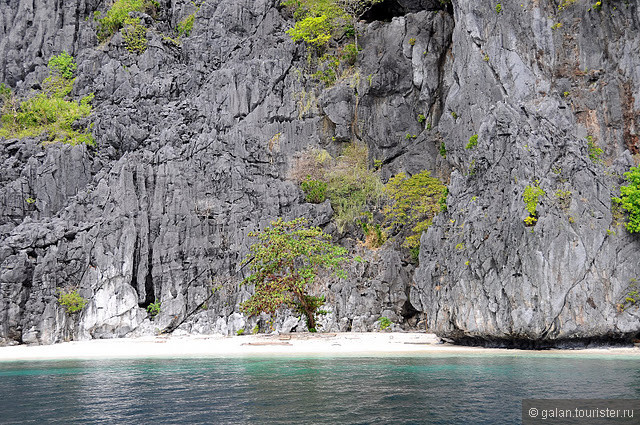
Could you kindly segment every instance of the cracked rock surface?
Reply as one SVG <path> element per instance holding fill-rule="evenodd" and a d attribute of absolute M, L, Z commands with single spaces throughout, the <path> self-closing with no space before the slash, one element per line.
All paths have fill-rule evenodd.
<path fill-rule="evenodd" d="M 382 178 L 428 169 L 449 184 L 448 208 L 422 237 L 418 270 L 390 245 L 374 252 L 359 248 L 350 234 L 340 240 L 364 259 L 349 266 L 350 280 L 323 279 L 314 290 L 327 294 L 327 313 L 319 322 L 326 331 L 375 330 L 379 316 L 389 317 L 400 328 L 413 328 L 425 313 L 428 329 L 461 342 L 528 345 L 627 338 L 640 332 L 638 307 L 619 308 L 634 278 L 640 278 L 640 239 L 619 226 L 610 206 L 625 173 L 637 161 L 640 100 L 640 14 L 636 2 L 608 1 L 599 12 L 578 1 L 560 12 L 552 0 L 506 4 L 498 14 L 493 3 L 457 0 L 443 10 L 438 0 L 387 0 L 370 11 L 360 25 L 362 49 L 354 71 L 329 88 L 307 78 L 307 51 L 285 35 L 293 20 L 274 0 L 205 0 L 197 11 L 191 1 L 163 0 L 155 20 L 147 15 L 149 47 L 141 56 L 127 51 L 120 33 L 98 45 L 92 13 L 106 7 L 98 0 L 18 1 L 0 4 L 0 80 L 25 96 L 47 76 L 47 59 L 66 49 L 79 63 L 73 97 L 96 93 L 91 118 L 97 146 L 40 145 L 40 139 L 0 140 L 0 343 L 51 343 L 69 339 L 108 338 L 152 333 L 168 327 L 180 332 L 207 333 L 269 328 L 266 317 L 245 317 L 237 309 L 252 289 L 238 284 L 245 272 L 239 266 L 251 242 L 245 235 L 274 219 L 304 216 L 331 232 L 331 204 L 308 204 L 297 184 L 287 179 L 295 154 L 309 147 L 323 147 L 334 155 L 346 141 L 356 138 L 368 144 L 370 162 L 382 160 Z M 56 301 L 56 290 L 73 286 L 90 302 L 80 314 L 68 316 Z M 536 226 L 525 226 L 524 188 L 537 183 L 546 194 L 539 199 Z M 193 31 L 177 45 L 165 39 L 183 18 L 196 12 Z M 280 331 L 303 330 L 304 322 L 284 312 L 271 325 Z M 600 162 L 589 159 L 587 136 L 604 151 Z M 161 313 L 152 320 L 144 308 L 156 300 L 162 303 Z M 478 146 L 465 149 L 471 135 L 478 134 Z"/>

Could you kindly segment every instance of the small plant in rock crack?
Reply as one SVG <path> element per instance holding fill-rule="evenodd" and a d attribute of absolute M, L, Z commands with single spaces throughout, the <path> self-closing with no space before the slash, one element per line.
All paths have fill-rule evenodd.
<path fill-rule="evenodd" d="M 638 306 L 640 303 L 640 289 L 638 286 L 639 282 L 635 279 L 631 279 L 629 284 L 628 291 L 623 301 L 617 305 L 618 311 L 623 312 L 626 308 L 634 306 Z"/>
<path fill-rule="evenodd" d="M 472 149 L 477 146 L 478 142 L 478 136 L 476 133 L 469 138 L 468 144 L 465 147 L 465 149 Z"/>
<path fill-rule="evenodd" d="M 68 314 L 72 314 L 80 312 L 87 304 L 87 300 L 78 294 L 77 290 L 65 289 L 58 289 L 58 302 L 65 310 Z"/>
<path fill-rule="evenodd" d="M 447 154 L 446 147 L 444 142 L 441 142 L 439 149 L 439 154 L 444 158 L 446 158 Z"/>
<path fill-rule="evenodd" d="M 379 325 L 380 330 L 385 330 L 389 328 L 392 324 L 392 321 L 387 317 L 380 317 L 377 321 Z"/>
<path fill-rule="evenodd" d="M 533 226 L 537 221 L 537 207 L 539 202 L 539 198 L 547 194 L 546 192 L 539 187 L 539 182 L 540 181 L 536 180 L 533 185 L 528 185 L 525 189 L 523 195 L 523 199 L 526 208 L 530 215 L 526 218 L 524 220 L 526 226 Z"/>
<path fill-rule="evenodd" d="M 603 153 L 603 150 L 597 146 L 592 136 L 587 136 L 586 139 L 587 141 L 588 155 L 591 161 L 596 164 L 603 163 L 601 157 Z"/>
<path fill-rule="evenodd" d="M 152 319 L 154 318 L 160 313 L 161 309 L 161 302 L 157 301 L 156 302 L 149 304 L 146 309 Z"/>

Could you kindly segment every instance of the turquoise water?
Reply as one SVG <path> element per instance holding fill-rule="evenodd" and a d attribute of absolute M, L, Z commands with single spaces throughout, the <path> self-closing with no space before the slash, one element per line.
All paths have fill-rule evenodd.
<path fill-rule="evenodd" d="M 513 424 L 521 422 L 521 399 L 526 398 L 640 398 L 640 362 L 636 359 L 535 356 L 445 356 L 387 358 L 339 358 L 187 359 L 33 362 L 0 363 L 0 424 L 82 423 L 129 424 L 466 424 Z"/>

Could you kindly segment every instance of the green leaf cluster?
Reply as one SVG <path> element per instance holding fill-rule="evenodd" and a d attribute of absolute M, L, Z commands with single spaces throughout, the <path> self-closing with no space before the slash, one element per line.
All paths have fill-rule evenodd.
<path fill-rule="evenodd" d="M 324 16 L 308 17 L 296 23 L 294 27 L 286 31 L 293 41 L 303 41 L 315 47 L 322 47 L 326 45 L 331 38 L 332 27 L 328 18 L 325 14 Z"/>
<path fill-rule="evenodd" d="M 193 13 L 184 18 L 181 22 L 179 22 L 176 29 L 178 33 L 179 37 L 184 37 L 182 36 L 188 37 L 192 31 L 195 19 L 195 13 Z"/>
<path fill-rule="evenodd" d="M 319 180 L 313 180 L 309 178 L 301 183 L 301 187 L 304 192 L 306 196 L 306 201 L 312 203 L 316 203 L 316 204 L 324 202 L 326 199 L 327 183 Z"/>
<path fill-rule="evenodd" d="M 241 311 L 252 315 L 263 312 L 272 314 L 282 306 L 286 306 L 306 316 L 308 329 L 312 331 L 316 329 L 315 313 L 324 302 L 324 297 L 310 296 L 309 290 L 320 270 L 324 269 L 334 272 L 339 278 L 346 278 L 346 274 L 341 265 L 348 260 L 346 249 L 331 244 L 331 237 L 316 227 L 308 227 L 307 219 L 299 218 L 291 221 L 280 219 L 271 222 L 270 226 L 261 231 L 248 233 L 250 237 L 257 238 L 257 242 L 253 244 L 243 264 L 249 264 L 252 274 L 245 279 L 242 284 L 255 284 L 255 292 L 248 300 L 241 304 Z"/>
<path fill-rule="evenodd" d="M 377 321 L 381 330 L 385 330 L 391 326 L 392 325 L 392 321 L 387 317 L 380 317 Z"/>
<path fill-rule="evenodd" d="M 335 213 L 334 218 L 340 232 L 344 231 L 347 225 L 355 223 L 357 219 L 366 214 L 369 205 L 377 205 L 384 193 L 384 187 L 378 174 L 367 168 L 368 150 L 365 145 L 353 143 L 348 145 L 337 159 L 335 166 L 327 172 L 328 185 L 327 194 Z"/>
<path fill-rule="evenodd" d="M 142 54 L 148 48 L 148 41 L 146 37 L 147 28 L 142 24 L 140 18 L 135 18 L 127 17 L 124 21 L 124 27 L 122 31 L 122 34 L 127 50 L 136 54 Z"/>
<path fill-rule="evenodd" d="M 58 142 L 67 143 L 75 145 L 81 143 L 96 145 L 88 128 L 78 129 L 73 126 L 76 121 L 87 116 L 91 113 L 91 101 L 95 95 L 91 94 L 78 101 L 68 100 L 67 96 L 72 90 L 74 82 L 73 73 L 77 67 L 72 57 L 65 53 L 60 55 L 52 57 L 49 63 L 50 75 L 43 82 L 43 91 L 21 102 L 17 102 L 11 95 L 5 98 L 2 109 L 0 137 L 11 138 L 37 137 L 46 134 L 47 142 L 53 143 Z"/>
<path fill-rule="evenodd" d="M 116 0 L 103 18 L 97 18 L 98 24 L 97 32 L 98 40 L 101 42 L 106 40 L 126 25 L 126 20 L 131 12 L 144 12 L 149 9 L 157 7 L 158 3 L 146 0 Z"/>
<path fill-rule="evenodd" d="M 67 80 L 73 79 L 75 71 L 77 67 L 76 63 L 74 62 L 74 58 L 65 51 L 62 52 L 62 53 L 56 56 L 51 57 L 48 63 L 48 67 L 52 76 L 57 76 Z"/>
<path fill-rule="evenodd" d="M 148 304 L 147 309 L 146 309 L 150 316 L 153 318 L 159 314 L 161 310 L 161 302 L 156 300 L 156 302 Z"/>
<path fill-rule="evenodd" d="M 602 163 L 603 161 L 601 158 L 603 151 L 602 149 L 598 147 L 594 141 L 592 136 L 587 136 L 587 143 L 588 155 L 591 161 L 595 163 Z"/>
<path fill-rule="evenodd" d="M 546 195 L 546 192 L 539 187 L 539 182 L 536 180 L 535 184 L 526 186 L 525 191 L 524 189 L 523 199 L 527 210 L 531 216 L 535 217 L 538 203 L 540 197 Z"/>
<path fill-rule="evenodd" d="M 70 290 L 58 289 L 58 302 L 65 310 L 69 314 L 73 314 L 78 312 L 82 310 L 87 304 L 87 300 L 78 294 L 77 290 Z"/>
<path fill-rule="evenodd" d="M 615 197 L 611 199 L 619 205 L 623 210 L 627 211 L 629 215 L 627 223 L 625 225 L 629 232 L 640 232 L 640 166 L 630 168 L 630 171 L 625 173 L 624 176 L 626 180 L 629 184 L 620 188 L 620 192 L 621 194 L 619 198 Z"/>
<path fill-rule="evenodd" d="M 384 188 L 392 203 L 384 208 L 383 212 L 390 228 L 403 228 L 407 226 L 411 228 L 411 234 L 405 238 L 402 246 L 411 249 L 419 246 L 421 233 L 427 230 L 436 214 L 441 211 L 441 200 L 446 193 L 446 187 L 439 179 L 432 177 L 429 171 L 425 170 L 410 177 L 402 172 L 391 178 Z"/>
<path fill-rule="evenodd" d="M 467 146 L 466 144 L 465 149 L 472 149 L 477 146 L 478 142 L 478 135 L 476 134 L 474 135 L 472 135 L 469 140 Z"/>

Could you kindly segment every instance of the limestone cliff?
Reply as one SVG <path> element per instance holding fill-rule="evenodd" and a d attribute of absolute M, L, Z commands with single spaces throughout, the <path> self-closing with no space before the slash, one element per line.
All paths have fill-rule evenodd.
<path fill-rule="evenodd" d="M 20 1 L 0 3 L 0 79 L 22 96 L 40 88 L 51 56 L 67 50 L 79 63 L 73 97 L 95 93 L 92 131 L 98 146 L 42 145 L 40 138 L 2 139 L 0 194 L 0 342 L 50 343 L 70 338 L 99 338 L 142 334 L 173 327 L 189 332 L 232 332 L 265 323 L 238 314 L 238 304 L 249 296 L 250 288 L 229 284 L 212 293 L 213 284 L 241 276 L 240 263 L 250 244 L 247 233 L 278 217 L 306 217 L 336 235 L 330 203 L 310 204 L 288 174 L 295 154 L 309 147 L 322 147 L 335 154 L 344 142 L 356 138 L 368 144 L 370 164 L 381 159 L 383 177 L 428 169 L 449 183 L 448 209 L 422 237 L 418 271 L 392 245 L 372 253 L 359 248 L 347 231 L 341 240 L 366 259 L 351 266 L 349 280 L 325 282 L 330 314 L 323 319 L 324 330 L 373 330 L 382 315 L 405 327 L 414 326 L 424 312 L 430 330 L 462 342 L 542 344 L 565 340 L 624 339 L 640 332 L 638 308 L 619 308 L 634 278 L 640 277 L 640 239 L 615 223 L 610 203 L 640 148 L 637 136 L 640 74 L 640 13 L 636 2 L 606 1 L 597 11 L 586 1 L 556 3 L 548 0 L 494 4 L 474 1 L 383 1 L 363 17 L 356 72 L 328 87 L 306 78 L 307 50 L 284 33 L 294 22 L 277 0 L 207 0 L 198 5 L 182 0 L 160 0 L 156 16 L 138 15 L 148 26 L 148 48 L 140 55 L 127 50 L 121 32 L 99 44 L 93 15 L 107 6 L 95 0 Z M 90 302 L 80 314 L 68 316 L 56 301 L 56 290 L 71 284 Z M 539 201 L 535 226 L 525 225 L 524 188 L 536 184 L 546 193 Z M 190 13 L 195 15 L 193 30 L 178 42 L 167 38 Z M 280 329 L 304 328 L 303 322 L 283 314 L 275 325 Z M 159 316 L 152 320 L 144 309 L 157 299 L 163 303 Z M 588 143 L 604 149 L 600 162 L 589 159 Z M 477 147 L 464 149 L 473 134 L 478 134 Z"/>

